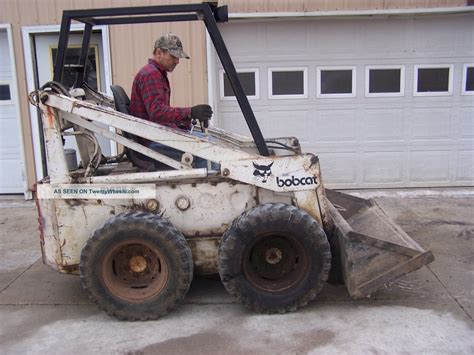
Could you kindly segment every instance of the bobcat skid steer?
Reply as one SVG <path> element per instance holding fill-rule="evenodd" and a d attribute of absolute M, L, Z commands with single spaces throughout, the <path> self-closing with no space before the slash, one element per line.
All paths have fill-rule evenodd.
<path fill-rule="evenodd" d="M 352 297 L 363 297 L 401 276 L 422 267 L 433 260 L 431 252 L 424 250 L 390 219 L 377 203 L 324 189 L 318 156 L 302 152 L 298 140 L 292 137 L 264 139 L 241 85 L 216 23 L 227 21 L 227 8 L 205 3 L 199 4 L 64 11 L 53 82 L 30 94 L 30 102 L 41 109 L 48 176 L 37 183 L 36 193 L 43 261 L 60 272 L 79 274 L 85 293 L 102 309 L 111 315 L 123 320 L 142 320 L 155 319 L 169 312 L 185 297 L 194 275 L 218 273 L 226 289 L 238 301 L 254 311 L 268 313 L 293 311 L 316 298 L 331 274 L 338 275 Z M 91 89 L 83 83 L 88 42 L 93 25 L 203 20 L 225 70 L 252 135 L 251 139 L 216 128 L 202 129 L 205 138 L 128 115 L 129 99 L 122 88 L 113 85 L 114 99 Z M 65 66 L 64 59 L 72 19 L 86 24 L 79 64 Z M 183 151 L 181 162 L 173 160 L 139 143 L 137 136 Z M 124 153 L 114 157 L 104 157 L 97 142 L 96 133 L 125 146 Z M 74 136 L 82 162 L 79 166 L 68 165 L 63 140 L 67 136 Z M 62 84 L 63 70 L 76 70 L 75 86 L 66 88 Z M 208 160 L 208 168 L 194 169 L 192 163 L 196 156 Z"/>

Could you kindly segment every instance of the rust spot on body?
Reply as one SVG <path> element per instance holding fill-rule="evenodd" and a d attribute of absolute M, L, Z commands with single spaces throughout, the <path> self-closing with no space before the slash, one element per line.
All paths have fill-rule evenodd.
<path fill-rule="evenodd" d="M 40 203 L 38 198 L 36 194 L 35 195 L 35 203 L 37 208 L 38 218 L 38 222 L 39 226 L 38 228 L 40 232 L 40 239 L 41 245 L 44 245 L 44 218 L 42 215 Z M 34 186 L 33 191 L 36 192 L 36 184 L 34 184 Z"/>
<path fill-rule="evenodd" d="M 38 218 L 38 226 L 40 241 L 40 245 L 42 254 L 42 258 L 43 264 L 46 264 L 46 257 L 44 249 L 45 240 L 44 237 L 44 216 L 43 218 L 39 200 L 36 194 L 35 195 L 35 203 L 37 208 Z M 34 186 L 33 191 L 36 192 L 36 184 L 34 184 Z"/>
<path fill-rule="evenodd" d="M 60 268 L 63 272 L 68 273 L 78 273 L 79 271 L 79 264 L 69 264 L 71 265 L 66 264 L 65 265 L 61 265 Z"/>
<path fill-rule="evenodd" d="M 86 205 L 88 201 L 87 200 L 75 199 L 65 199 L 63 200 L 68 206 L 72 207 L 76 207 L 79 206 Z"/>
<path fill-rule="evenodd" d="M 53 108 L 52 108 L 48 106 L 47 109 L 48 113 L 47 116 L 48 128 L 49 128 L 53 127 L 54 123 L 54 117 L 55 119 Z"/>

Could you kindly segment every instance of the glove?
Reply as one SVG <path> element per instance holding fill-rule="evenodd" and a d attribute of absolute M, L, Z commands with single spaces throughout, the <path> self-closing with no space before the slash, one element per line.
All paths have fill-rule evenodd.
<path fill-rule="evenodd" d="M 204 126 L 206 129 L 208 126 L 208 122 L 211 118 L 213 113 L 211 106 L 204 104 L 200 104 L 202 105 L 197 105 L 192 107 L 191 110 L 191 118 L 196 119 L 198 119 Z"/>

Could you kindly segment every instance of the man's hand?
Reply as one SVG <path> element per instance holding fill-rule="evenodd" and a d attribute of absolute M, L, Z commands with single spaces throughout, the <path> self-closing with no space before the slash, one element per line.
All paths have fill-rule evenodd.
<path fill-rule="evenodd" d="M 203 123 L 204 127 L 207 128 L 208 126 L 208 122 L 211 118 L 213 113 L 211 106 L 204 104 L 200 104 L 202 105 L 197 105 L 192 107 L 191 110 L 191 118 L 196 119 Z"/>

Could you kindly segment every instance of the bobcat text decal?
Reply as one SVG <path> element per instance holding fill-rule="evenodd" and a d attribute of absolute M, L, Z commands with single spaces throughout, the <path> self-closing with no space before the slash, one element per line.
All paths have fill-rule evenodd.
<path fill-rule="evenodd" d="M 306 186 L 313 185 L 318 185 L 317 176 L 313 176 L 295 177 L 294 175 L 290 177 L 276 177 L 276 183 L 278 187 Z M 267 183 L 268 179 L 272 174 L 271 168 L 273 164 L 273 162 L 267 165 L 259 165 L 253 162 L 254 170 L 253 174 L 257 179 L 261 179 L 262 183 Z"/>
<path fill-rule="evenodd" d="M 277 176 L 276 180 L 278 187 L 282 187 L 286 186 L 286 187 L 303 185 L 302 186 L 308 185 L 312 185 L 317 184 L 317 178 L 314 176 L 310 176 L 298 178 L 298 177 L 293 176 L 290 178 L 285 179 L 281 179 Z"/>

